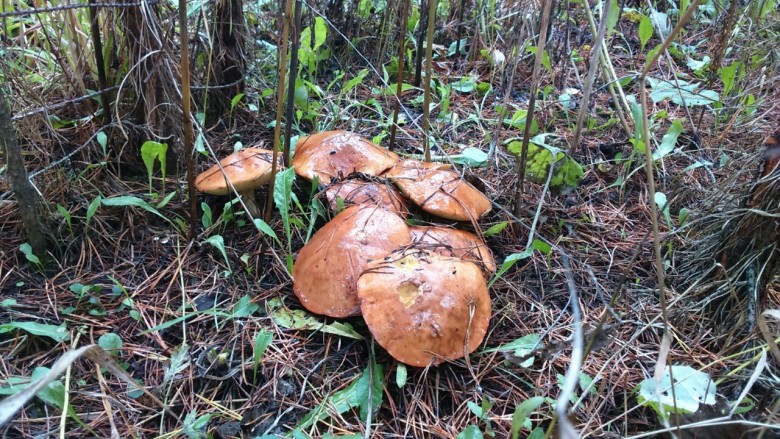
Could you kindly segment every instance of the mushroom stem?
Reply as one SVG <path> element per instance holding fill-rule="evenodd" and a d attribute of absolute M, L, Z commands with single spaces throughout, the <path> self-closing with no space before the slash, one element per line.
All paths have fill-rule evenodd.
<path fill-rule="evenodd" d="M 261 212 L 259 208 L 255 202 L 254 195 L 254 189 L 248 189 L 243 191 L 238 191 L 238 193 L 241 197 L 243 201 L 249 212 L 253 218 L 261 218 Z"/>

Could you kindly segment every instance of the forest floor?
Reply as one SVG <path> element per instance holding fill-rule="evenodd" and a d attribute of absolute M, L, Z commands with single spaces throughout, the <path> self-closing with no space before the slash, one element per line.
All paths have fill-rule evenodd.
<path fill-rule="evenodd" d="M 88 429 L 67 418 L 67 437 L 198 437 L 204 431 L 221 438 L 291 434 L 312 438 L 353 434 L 357 437 L 455 437 L 475 429 L 497 438 L 509 438 L 515 407 L 534 396 L 547 398 L 520 435 L 526 438 L 533 427 L 549 427 L 572 354 L 573 315 L 563 258 L 568 256 L 584 330 L 590 334 L 604 316 L 607 323 L 581 367 L 581 385 L 570 403 L 572 423 L 586 437 L 625 437 L 663 428 L 654 411 L 637 403 L 635 388 L 652 375 L 662 352 L 668 364 L 687 365 L 706 373 L 717 382 L 717 403 L 700 416 L 721 416 L 721 409 L 738 398 L 758 364 L 755 348 L 765 342 L 758 330 L 738 331 L 704 306 L 693 285 L 697 281 L 676 268 L 695 256 L 715 264 L 713 255 L 696 255 L 691 228 L 683 227 L 682 211 L 694 219 L 710 214 L 698 209 L 722 192 L 743 196 L 760 162 L 764 140 L 778 127 L 780 97 L 771 86 L 754 86 L 759 106 L 751 113 L 735 111 L 733 118 L 715 117 L 708 108 L 693 134 L 688 110 L 696 121 L 701 107 L 687 109 L 668 100 L 650 103 L 654 133 L 659 141 L 676 119 L 686 128 L 656 169 L 656 188 L 670 200 L 668 215 L 659 218 L 673 343 L 662 348 L 664 330 L 654 256 L 649 196 L 643 163 L 614 117 L 610 95 L 603 87 L 594 91 L 591 127 L 574 157 L 584 165 L 585 177 L 577 188 L 560 194 L 544 191 L 543 185 L 525 182 L 520 218 L 512 216 L 516 200 L 515 158 L 500 144 L 495 159 L 481 167 L 464 167 L 461 171 L 495 203 L 492 211 L 478 223 L 482 231 L 506 227 L 485 239 L 499 264 L 511 255 L 525 252 L 531 228 L 542 245 L 499 277 L 490 289 L 494 309 L 488 334 L 479 349 L 468 357 L 435 367 L 402 369 L 371 337 L 362 318 L 343 319 L 348 335 L 286 327 L 300 307 L 285 263 L 288 250 L 256 231 L 244 212 L 226 207 L 226 198 L 198 195 L 198 236 L 188 241 L 185 172 L 175 170 L 162 179 L 157 172 L 150 189 L 145 170 L 136 163 L 118 165 L 90 137 L 100 128 L 97 120 L 54 128 L 41 113 L 16 121 L 32 179 L 51 207 L 56 245 L 43 268 L 32 262 L 19 250 L 24 241 L 16 205 L 0 172 L 0 323 L 31 322 L 65 327 L 63 337 L 0 329 L 0 386 L 33 376 L 37 367 L 48 367 L 66 351 L 93 342 L 116 348 L 115 359 L 170 407 L 170 413 L 87 360 L 76 362 L 68 373 L 69 404 Z M 488 152 L 501 98 L 496 92 L 484 107 L 476 93 L 451 92 L 446 116 L 436 107 L 432 129 L 437 144 L 450 155 L 471 146 Z M 259 98 L 266 110 L 254 111 L 243 104 L 204 134 L 219 158 L 233 151 L 235 144 L 272 146 L 273 96 Z M 392 114 L 392 99 L 376 93 L 379 80 L 365 79 L 349 98 L 362 104 L 330 115 L 327 129 L 347 129 L 386 142 L 386 127 L 373 120 L 372 99 L 385 115 Z M 578 107 L 560 103 L 560 89 L 579 89 L 574 74 L 556 71 L 558 94 L 542 90 L 535 115 L 542 131 L 570 141 Z M 290 237 L 277 210 L 269 224 L 295 256 L 309 232 L 311 199 L 322 192 L 299 178 L 292 189 L 303 209 L 292 206 Z M 47 437 L 60 431 L 60 411 L 39 400 L 27 406 L 4 430 L 4 437 Z M 778 397 L 777 380 L 765 371 L 749 390 L 745 419 L 766 422 Z M 442 81 L 471 71 L 475 80 L 501 87 L 488 62 L 455 57 L 436 63 Z M 530 335 L 538 335 L 542 345 L 529 364 L 517 364 L 507 344 Z M 521 63 L 509 105 L 526 109 L 531 64 Z M 399 133 L 399 152 L 419 154 L 422 135 L 418 124 L 407 123 Z M 161 216 L 139 207 L 109 206 L 100 200 L 129 195 L 148 201 Z M 644 57 L 614 59 L 620 77 L 634 75 Z M 78 120 L 93 102 L 58 109 L 60 119 Z M 780 309 L 780 284 L 769 284 L 763 309 Z M 663 60 L 650 76 L 669 79 L 674 70 Z M 501 139 L 522 137 L 519 127 L 504 126 Z M 196 172 L 210 167 L 214 160 L 200 155 Z M 409 103 L 422 92 L 412 89 L 402 96 Z M 423 224 L 439 220 L 418 213 L 415 220 Z M 259 360 L 254 356 L 265 340 L 270 342 Z M 367 407 L 365 389 L 377 389 Z M 66 160 L 59 160 L 82 145 L 88 145 Z M 262 206 L 268 190 L 255 193 Z M 730 437 L 722 429 L 708 437 Z M 208 205 L 212 221 L 201 220 Z M 316 317 L 325 326 L 337 320 Z M 326 221 L 316 217 L 314 231 Z M 587 71 L 585 54 L 578 67 Z"/>

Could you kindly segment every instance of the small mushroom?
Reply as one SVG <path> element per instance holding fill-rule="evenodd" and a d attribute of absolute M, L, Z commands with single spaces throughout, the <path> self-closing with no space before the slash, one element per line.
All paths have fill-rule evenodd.
<path fill-rule="evenodd" d="M 376 176 L 390 168 L 400 159 L 397 155 L 354 133 L 341 130 L 323 132 L 301 138 L 297 141 L 295 153 L 292 163 L 297 174 L 309 180 L 313 180 L 317 176 L 320 184 L 327 184 L 336 178 L 343 178 L 355 173 L 359 173 Z"/>
<path fill-rule="evenodd" d="M 442 255 L 460 258 L 477 263 L 490 275 L 496 272 L 496 263 L 491 251 L 482 239 L 467 231 L 447 227 L 429 226 L 411 226 L 410 230 L 415 247 L 427 249 Z"/>
<path fill-rule="evenodd" d="M 475 221 L 491 210 L 491 203 L 482 193 L 460 177 L 456 172 L 448 169 L 443 169 L 415 160 L 402 160 L 383 175 L 388 178 L 398 186 L 402 193 L 428 213 L 456 221 Z"/>
<path fill-rule="evenodd" d="M 222 172 L 219 165 L 215 165 L 198 175 L 195 181 L 196 189 L 201 192 L 214 195 L 227 195 L 232 191 L 227 183 L 228 179 L 242 198 L 252 216 L 259 217 L 260 211 L 254 200 L 254 189 L 269 183 L 272 177 L 271 173 L 273 157 L 273 152 L 265 149 L 251 147 L 242 149 L 226 157 L 220 161 L 224 174 Z"/>
<path fill-rule="evenodd" d="M 407 217 L 408 211 L 405 199 L 393 186 L 388 183 L 350 179 L 331 184 L 325 191 L 331 210 L 337 212 L 339 208 L 338 203 L 339 199 L 343 200 L 345 205 L 371 205 L 380 207 L 391 211 L 403 217 Z"/>
<path fill-rule="evenodd" d="M 476 264 L 459 258 L 447 257 L 425 250 L 410 248 L 395 251 L 382 260 L 378 260 L 368 263 L 357 284 L 363 317 L 377 342 L 399 361 L 409 365 L 422 367 L 460 358 L 475 350 L 479 346 L 487 332 L 491 315 L 491 301 L 482 271 Z"/>
<path fill-rule="evenodd" d="M 357 296 L 357 280 L 369 260 L 381 259 L 397 248 L 411 244 L 411 238 L 407 225 L 401 217 L 385 209 L 369 206 L 352 206 L 341 212 L 319 230 L 299 252 L 293 268 L 293 290 L 305 308 L 312 312 L 337 318 L 358 315 L 360 311 L 360 306 Z"/>

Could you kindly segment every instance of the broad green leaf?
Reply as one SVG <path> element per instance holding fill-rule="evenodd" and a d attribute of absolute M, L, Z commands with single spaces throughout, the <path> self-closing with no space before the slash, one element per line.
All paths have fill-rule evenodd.
<path fill-rule="evenodd" d="M 492 284 L 502 276 L 519 261 L 525 259 L 529 258 L 533 252 L 533 248 L 530 248 L 520 253 L 515 253 L 507 256 L 501 266 L 497 272 L 489 282 L 488 287 L 492 286 Z"/>
<path fill-rule="evenodd" d="M 699 86 L 699 83 L 691 83 L 678 79 L 670 81 L 649 77 L 647 79 L 651 87 L 651 91 L 650 98 L 656 103 L 668 98 L 674 103 L 681 106 L 686 105 L 689 107 L 696 106 L 709 105 L 719 101 L 718 93 L 712 90 L 704 90 L 696 91 Z"/>
<path fill-rule="evenodd" d="M 508 221 L 502 221 L 492 226 L 483 232 L 483 236 L 486 238 L 496 235 L 502 232 L 508 225 Z"/>
<path fill-rule="evenodd" d="M 266 222 L 259 218 L 255 218 L 254 223 L 255 227 L 262 233 L 269 236 L 275 240 L 277 244 L 281 246 L 281 243 L 274 231 Z"/>
<path fill-rule="evenodd" d="M 688 217 L 690 213 L 690 209 L 684 207 L 679 210 L 678 217 L 678 226 L 682 228 L 685 224 Z"/>
<path fill-rule="evenodd" d="M 405 365 L 401 363 L 398 363 L 396 371 L 396 384 L 399 388 L 403 388 L 406 384 L 407 380 L 407 369 Z"/>
<path fill-rule="evenodd" d="M 474 425 L 468 425 L 455 439 L 483 439 L 483 435 L 478 426 Z"/>
<path fill-rule="evenodd" d="M 349 93 L 353 88 L 362 83 L 365 78 L 368 74 L 368 69 L 362 69 L 357 76 L 346 82 L 345 86 L 342 90 L 342 93 Z"/>
<path fill-rule="evenodd" d="M 96 212 L 101 203 L 102 199 L 102 198 L 99 194 L 90 204 L 88 207 L 86 214 L 86 223 L 88 226 L 92 218 Z"/>
<path fill-rule="evenodd" d="M 653 154 L 653 160 L 657 160 L 663 158 L 674 150 L 678 138 L 684 129 L 682 123 L 676 118 L 663 137 L 661 142 L 657 149 Z"/>
<path fill-rule="evenodd" d="M 22 330 L 33 335 L 51 338 L 57 342 L 62 342 L 70 339 L 70 334 L 67 330 L 65 322 L 58 326 L 33 322 L 18 322 L 11 322 L 0 325 L 0 334 L 6 333 L 16 329 Z"/>
<path fill-rule="evenodd" d="M 640 39 L 641 51 L 644 51 L 646 44 L 652 36 L 654 31 L 651 20 L 648 16 L 643 15 L 641 19 L 639 24 L 638 35 Z"/>
<path fill-rule="evenodd" d="M 213 223 L 213 215 L 212 211 L 210 207 L 206 202 L 202 202 L 201 207 L 203 211 L 202 220 L 202 224 L 205 229 L 210 228 Z"/>
<path fill-rule="evenodd" d="M 477 82 L 473 78 L 469 77 L 465 77 L 451 84 L 453 90 L 462 93 L 472 93 L 476 88 Z"/>
<path fill-rule="evenodd" d="M 364 337 L 356 332 L 349 323 L 335 322 L 327 324 L 303 310 L 291 310 L 284 307 L 278 299 L 272 299 L 267 302 L 272 319 L 278 326 L 288 329 L 301 330 L 313 330 L 360 340 Z"/>
<path fill-rule="evenodd" d="M 232 270 L 226 252 L 224 244 L 224 238 L 220 235 L 213 235 L 209 237 L 203 242 L 210 244 L 215 247 L 219 250 L 223 257 L 226 263 L 228 270 L 228 272 L 232 273 Z"/>
<path fill-rule="evenodd" d="M 618 0 L 610 0 L 611 3 L 610 8 L 609 15 L 607 18 L 607 30 L 608 34 L 611 34 L 615 27 L 617 23 L 621 13 L 621 9 L 617 1 Z M 604 20 L 604 17 L 600 18 Z"/>
<path fill-rule="evenodd" d="M 659 210 L 663 208 L 662 213 L 667 224 L 671 227 L 671 219 L 669 207 L 669 203 L 667 201 L 667 197 L 665 193 L 661 192 L 655 192 L 655 202 Z"/>
<path fill-rule="evenodd" d="M 536 396 L 524 401 L 516 407 L 512 418 L 511 431 L 511 439 L 518 439 L 520 430 L 522 428 L 530 429 L 532 425 L 531 426 L 530 414 L 537 410 L 544 402 L 544 397 Z"/>
<path fill-rule="evenodd" d="M 239 93 L 236 95 L 231 99 L 230 110 L 233 111 L 244 96 L 244 93 Z"/>
<path fill-rule="evenodd" d="M 254 339 L 253 348 L 253 368 L 255 374 L 264 353 L 270 345 L 273 339 L 273 333 L 270 332 L 262 328 L 257 334 Z"/>
<path fill-rule="evenodd" d="M 30 244 L 26 242 L 20 245 L 20 251 L 24 254 L 26 259 L 30 262 L 40 266 L 41 262 L 39 258 L 34 254 L 32 248 Z"/>
<path fill-rule="evenodd" d="M 106 351 L 119 350 L 123 346 L 123 342 L 120 336 L 114 333 L 106 333 L 101 336 L 98 340 L 98 344 L 102 349 Z"/>
<path fill-rule="evenodd" d="M 108 139 L 106 134 L 102 131 L 101 131 L 96 134 L 96 139 L 99 144 L 101 147 L 103 154 L 106 155 L 107 153 L 107 145 Z"/>
<path fill-rule="evenodd" d="M 168 147 L 167 143 L 161 143 L 153 141 L 145 141 L 141 147 L 141 153 L 142 159 L 147 169 L 150 192 L 152 185 L 152 177 L 155 159 L 156 159 L 160 162 L 163 181 L 165 179 L 166 171 L 166 155 Z"/>
<path fill-rule="evenodd" d="M 720 78 L 723 84 L 723 95 L 726 96 L 733 90 L 734 85 L 738 70 L 741 65 L 740 61 L 736 61 L 731 64 L 720 69 Z"/>
<path fill-rule="evenodd" d="M 314 47 L 311 49 L 316 50 L 325 43 L 327 37 L 327 33 L 328 29 L 324 18 L 318 16 L 315 18 L 314 29 Z"/>
<path fill-rule="evenodd" d="M 453 163 L 474 167 L 479 167 L 487 164 L 488 156 L 485 152 L 480 149 L 473 147 L 466 147 L 460 154 L 452 155 L 451 154 L 450 159 Z"/>
<path fill-rule="evenodd" d="M 542 337 L 537 334 L 529 334 L 510 342 L 495 348 L 486 349 L 482 352 L 510 352 L 517 357 L 522 357 L 529 354 L 534 349 L 539 346 Z M 534 358 L 530 357 L 521 363 L 521 367 L 529 368 L 534 362 Z"/>
<path fill-rule="evenodd" d="M 170 223 L 171 221 L 143 199 L 130 195 L 123 196 L 118 196 L 110 198 L 102 199 L 101 203 L 105 206 L 120 207 L 136 207 L 141 208 L 165 220 Z"/>
<path fill-rule="evenodd" d="M 259 309 L 259 304 L 251 301 L 251 297 L 248 295 L 244 295 L 237 301 L 231 309 L 230 313 L 231 317 L 236 318 L 246 317 L 251 315 Z"/>
<path fill-rule="evenodd" d="M 640 405 L 652 407 L 661 417 L 667 418 L 676 410 L 680 414 L 696 413 L 700 404 L 714 405 L 716 401 L 716 384 L 706 373 L 698 371 L 689 366 L 683 365 L 667 366 L 659 382 L 652 378 L 646 379 L 639 384 L 637 400 Z M 671 390 L 674 385 L 674 396 Z"/>

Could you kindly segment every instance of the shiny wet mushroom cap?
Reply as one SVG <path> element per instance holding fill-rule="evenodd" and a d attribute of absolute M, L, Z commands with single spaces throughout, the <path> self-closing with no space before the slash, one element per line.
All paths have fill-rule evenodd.
<path fill-rule="evenodd" d="M 458 258 L 447 257 L 425 250 L 411 249 L 396 250 L 384 259 L 368 263 L 357 284 L 363 317 L 377 342 L 399 361 L 409 365 L 422 367 L 460 358 L 473 351 L 479 346 L 487 332 L 491 315 L 491 301 L 481 269 L 474 263 Z"/>
<path fill-rule="evenodd" d="M 343 201 L 344 206 L 355 205 L 370 205 L 384 208 L 402 216 L 406 217 L 408 213 L 408 209 L 405 200 L 398 190 L 389 183 L 377 182 L 351 179 L 331 184 L 325 191 L 331 209 L 335 212 L 339 209 L 339 199 Z"/>
<path fill-rule="evenodd" d="M 457 257 L 479 264 L 489 275 L 496 272 L 496 263 L 491 251 L 484 241 L 474 234 L 467 231 L 447 227 L 429 226 L 411 226 L 410 230 L 415 247 L 429 250 L 445 256 Z"/>
<path fill-rule="evenodd" d="M 315 176 L 319 178 L 319 183 L 326 184 L 335 178 L 343 178 L 356 173 L 360 173 L 373 176 L 378 175 L 390 168 L 400 159 L 397 155 L 354 133 L 341 130 L 323 132 L 299 138 L 292 163 L 297 174 L 309 180 L 313 180 Z"/>
<path fill-rule="evenodd" d="M 305 308 L 312 312 L 333 317 L 345 317 L 359 315 L 360 309 L 356 287 L 357 280 L 370 260 L 381 259 L 397 248 L 411 244 L 411 238 L 407 225 L 401 217 L 385 209 L 368 206 L 352 206 L 341 212 L 319 230 L 299 252 L 293 268 L 293 290 Z"/>
<path fill-rule="evenodd" d="M 491 210 L 491 203 L 482 193 L 460 177 L 456 172 L 445 169 L 439 169 L 428 164 L 414 160 L 402 160 L 383 175 L 398 185 L 402 193 L 428 213 L 456 221 L 475 221 Z"/>
<path fill-rule="evenodd" d="M 252 147 L 242 149 L 226 157 L 219 162 L 225 174 L 223 174 L 219 165 L 214 165 L 197 176 L 195 180 L 195 187 L 199 192 L 215 195 L 227 195 L 232 191 L 227 183 L 226 176 L 231 182 L 244 201 L 253 216 L 259 216 L 259 210 L 255 203 L 253 193 L 254 189 L 269 183 L 272 177 L 271 173 L 272 169 L 273 152 L 265 149 Z M 281 169 L 281 165 L 278 161 L 277 169 Z"/>

